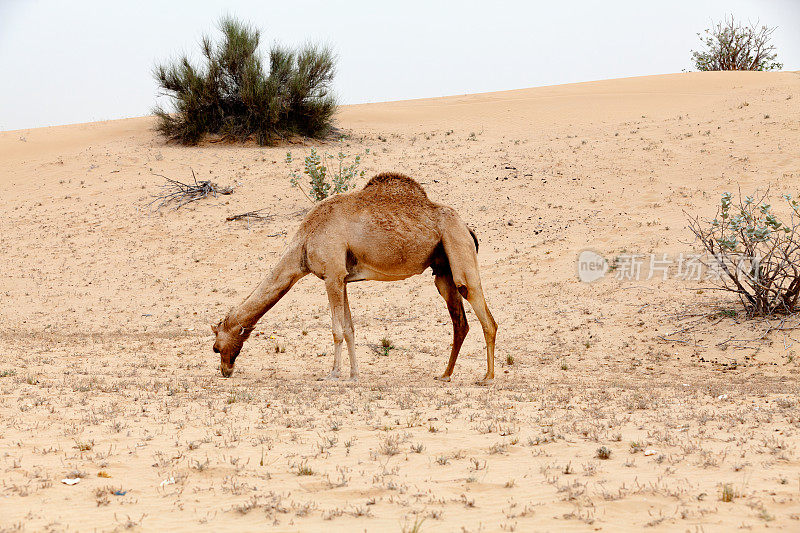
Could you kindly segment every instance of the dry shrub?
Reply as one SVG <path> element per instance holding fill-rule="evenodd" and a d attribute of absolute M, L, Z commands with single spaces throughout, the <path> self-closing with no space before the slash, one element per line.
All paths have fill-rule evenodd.
<path fill-rule="evenodd" d="M 697 69 L 703 71 L 740 70 L 758 71 L 779 70 L 784 66 L 776 61 L 777 55 L 775 48 L 771 43 L 772 34 L 777 27 L 758 26 L 758 22 L 745 27 L 731 16 L 723 21 L 718 22 L 698 36 L 705 47 L 704 51 L 692 51 L 692 58 Z"/>
<path fill-rule="evenodd" d="M 757 199 L 753 196 L 742 197 L 741 192 L 736 202 L 727 191 L 722 196 L 716 217 L 710 221 L 702 221 L 697 217 L 690 219 L 689 227 L 712 258 L 711 266 L 718 268 L 720 276 L 716 279 L 720 289 L 736 293 L 750 316 L 764 316 L 795 313 L 800 293 L 800 203 L 787 195 L 782 196 L 789 209 L 789 221 L 783 220 L 773 213 L 768 201 L 768 191 Z"/>

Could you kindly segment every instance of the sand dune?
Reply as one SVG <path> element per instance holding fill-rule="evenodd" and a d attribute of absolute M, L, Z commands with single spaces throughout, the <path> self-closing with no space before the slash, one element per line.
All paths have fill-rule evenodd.
<path fill-rule="evenodd" d="M 687 212 L 711 216 L 722 191 L 769 189 L 775 195 L 800 192 L 800 73 L 693 73 L 643 77 L 441 98 L 344 106 L 338 116 L 341 140 L 267 148 L 213 143 L 190 148 L 164 144 L 152 130 L 152 117 L 0 133 L 0 186 L 2 190 L 0 305 L 0 530 L 184 529 L 309 531 L 408 530 L 422 520 L 422 531 L 674 530 L 727 531 L 737 528 L 800 529 L 799 373 L 795 330 L 775 331 L 761 339 L 768 324 L 730 316 L 739 303 L 700 280 L 618 279 L 616 272 L 593 284 L 580 283 L 575 270 L 579 251 L 591 248 L 609 259 L 631 254 L 676 256 L 697 251 L 685 226 Z M 451 384 L 432 380 L 446 365 L 452 331 L 446 309 L 427 274 L 401 282 L 355 284 L 350 292 L 363 375 L 359 384 L 320 382 L 332 363 L 327 299 L 319 279 L 304 278 L 261 322 L 228 381 L 219 377 L 209 326 L 243 298 L 270 268 L 310 204 L 287 180 L 313 146 L 322 152 L 362 154 L 366 177 L 390 169 L 417 177 L 434 200 L 454 206 L 478 233 L 484 290 L 498 322 L 498 379 L 490 389 L 472 385 L 484 370 L 483 341 L 475 315 Z M 192 173 L 236 189 L 234 194 L 158 211 L 151 203 L 165 176 L 189 180 Z M 226 222 L 226 216 L 258 209 L 269 215 L 264 221 Z M 386 357 L 371 348 L 384 337 L 395 346 Z M 60 480 L 81 477 L 73 486 Z"/>

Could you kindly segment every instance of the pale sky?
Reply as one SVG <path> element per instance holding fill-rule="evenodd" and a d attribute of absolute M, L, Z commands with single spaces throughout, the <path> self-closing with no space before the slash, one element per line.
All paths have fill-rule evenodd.
<path fill-rule="evenodd" d="M 481 1 L 446 2 L 405 0 L 401 2 L 262 1 L 161 0 L 113 1 L 0 0 L 0 131 L 146 115 L 157 100 L 157 87 L 151 75 L 152 66 L 184 52 L 197 54 L 201 35 L 215 32 L 216 20 L 229 13 L 262 29 L 262 51 L 266 53 L 272 41 L 294 46 L 310 40 L 331 45 L 339 57 L 334 90 L 343 104 L 451 95 L 691 70 L 690 50 L 700 46 L 696 34 L 726 15 L 778 27 L 773 37 L 785 70 L 800 70 L 800 0 L 673 0 L 665 3 L 635 0 L 519 2 Z"/>

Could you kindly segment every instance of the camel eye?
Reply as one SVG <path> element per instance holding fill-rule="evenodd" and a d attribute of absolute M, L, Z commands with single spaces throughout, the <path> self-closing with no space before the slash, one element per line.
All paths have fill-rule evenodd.
<path fill-rule="evenodd" d="M 213 345 L 213 352 L 219 354 L 220 352 L 219 348 L 215 345 L 214 347 Z"/>

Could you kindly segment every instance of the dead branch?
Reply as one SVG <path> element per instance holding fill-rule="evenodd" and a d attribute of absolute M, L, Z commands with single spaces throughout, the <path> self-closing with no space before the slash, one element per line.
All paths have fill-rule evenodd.
<path fill-rule="evenodd" d="M 215 198 L 219 195 L 228 195 L 233 193 L 233 187 L 222 187 L 214 183 L 209 180 L 197 181 L 194 171 L 192 169 L 193 184 L 189 184 L 178 181 L 159 174 L 153 174 L 163 178 L 167 181 L 161 186 L 163 194 L 155 195 L 153 200 L 147 205 L 151 205 L 157 202 L 156 210 L 160 210 L 161 208 L 173 203 L 177 203 L 176 210 L 185 205 L 205 198 L 210 195 Z"/>
<path fill-rule="evenodd" d="M 727 347 L 728 344 L 737 345 L 736 348 L 744 349 L 747 348 L 753 348 L 752 343 L 758 344 L 763 341 L 768 337 L 770 333 L 777 331 L 791 331 L 800 329 L 800 324 L 789 325 L 785 325 L 787 318 L 783 318 L 777 325 L 770 325 L 763 331 L 761 335 L 751 339 L 740 339 L 730 338 L 715 345 L 723 349 Z"/>
<path fill-rule="evenodd" d="M 698 343 L 694 341 L 691 341 L 666 337 L 661 335 L 657 335 L 657 338 L 665 342 L 670 343 L 676 343 L 689 345 L 697 347 L 701 347 L 705 348 L 706 346 Z"/>
<path fill-rule="evenodd" d="M 226 217 L 226 221 L 230 221 L 245 220 L 249 221 L 252 220 L 271 220 L 273 217 L 273 215 L 264 215 L 260 214 L 266 209 L 259 210 L 255 210 L 239 214 L 233 215 Z"/>

